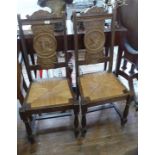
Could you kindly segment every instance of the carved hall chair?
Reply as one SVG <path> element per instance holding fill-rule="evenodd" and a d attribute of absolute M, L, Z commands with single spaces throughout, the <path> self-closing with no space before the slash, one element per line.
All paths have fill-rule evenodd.
<path fill-rule="evenodd" d="M 118 8 L 119 22 L 128 29 L 128 31 L 125 40 L 123 41 L 123 45 L 121 50 L 120 52 L 122 53 L 121 58 L 118 58 L 118 60 L 116 68 L 116 74 L 117 76 L 120 75 L 124 77 L 128 81 L 130 90 L 131 90 L 133 94 L 134 94 L 133 99 L 135 102 L 137 107 L 138 107 L 138 103 L 136 97 L 136 95 L 134 87 L 134 79 L 137 79 L 138 81 L 138 0 L 127 0 L 126 2 L 128 5 Z M 122 61 L 122 65 L 121 67 L 121 63 Z"/>
<path fill-rule="evenodd" d="M 82 136 L 84 136 L 86 132 L 86 113 L 88 113 L 90 107 L 101 105 L 108 103 L 111 103 L 110 108 L 111 106 L 118 112 L 116 108 L 111 102 L 126 100 L 126 105 L 122 116 L 119 112 L 121 119 L 121 124 L 124 125 L 127 121 L 127 119 L 129 108 L 131 96 L 132 94 L 126 88 L 117 78 L 112 72 L 113 58 L 114 42 L 115 28 L 114 24 L 115 18 L 115 10 L 113 10 L 113 13 L 108 13 L 104 12 L 103 8 L 96 7 L 92 7 L 87 10 L 83 13 L 79 14 L 73 13 L 74 29 L 75 50 L 76 66 L 76 74 L 77 88 L 79 91 L 78 97 L 81 102 L 81 109 L 82 117 L 81 121 L 82 125 Z M 108 62 L 108 70 L 104 71 L 104 69 L 100 72 L 96 72 L 80 75 L 79 68 L 83 65 L 103 63 Z M 108 40 L 107 35 L 104 31 L 104 23 L 106 19 L 111 19 L 112 23 L 111 22 L 110 51 L 110 55 L 106 57 L 105 54 L 104 47 Z M 84 39 L 83 39 L 85 47 L 85 55 L 83 61 L 79 56 L 81 50 L 78 45 L 79 41 L 78 34 L 80 31 L 78 28 L 78 22 L 83 22 L 84 28 Z"/>
<path fill-rule="evenodd" d="M 35 120 L 39 120 L 48 119 L 53 117 L 48 117 L 48 113 L 57 112 L 59 116 L 54 116 L 53 118 L 66 116 L 70 116 L 72 114 L 66 114 L 61 112 L 67 110 L 72 111 L 73 109 L 74 115 L 74 120 L 75 134 L 78 135 L 78 121 L 79 105 L 76 100 L 72 91 L 71 85 L 70 70 L 68 64 L 67 44 L 66 33 L 66 18 L 64 13 L 61 17 L 55 17 L 50 13 L 46 11 L 40 10 L 35 12 L 30 16 L 25 19 L 21 19 L 19 14 L 18 16 L 18 20 L 20 35 L 22 46 L 25 65 L 28 77 L 30 84 L 28 87 L 28 91 L 22 106 L 19 110 L 20 116 L 23 121 L 25 125 L 29 141 L 34 143 L 34 138 L 32 124 L 34 124 Z M 36 79 L 36 77 L 31 74 L 33 70 L 54 69 L 58 68 L 65 68 L 66 77 L 51 77 L 44 79 Z M 31 26 L 33 41 L 33 47 L 35 52 L 37 56 L 36 65 L 30 64 L 30 61 L 28 59 L 28 49 L 26 45 L 25 38 L 27 37 L 23 29 L 26 24 Z M 65 55 L 63 59 L 59 59 L 58 55 L 57 46 L 57 40 L 55 36 L 58 33 L 55 33 L 53 24 L 60 23 L 63 25 L 63 41 L 62 43 L 64 47 L 64 55 Z"/>

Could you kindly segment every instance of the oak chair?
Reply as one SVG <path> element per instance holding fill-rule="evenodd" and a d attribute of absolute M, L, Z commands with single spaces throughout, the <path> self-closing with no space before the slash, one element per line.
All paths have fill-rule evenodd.
<path fill-rule="evenodd" d="M 78 94 L 77 98 L 81 101 L 81 110 L 82 116 L 81 120 L 82 128 L 82 136 L 84 136 L 86 132 L 86 113 L 90 112 L 88 108 L 91 107 L 118 101 L 126 100 L 126 105 L 122 116 L 119 111 L 119 114 L 121 118 L 121 124 L 124 125 L 127 121 L 127 119 L 129 108 L 131 96 L 132 95 L 113 73 L 112 74 L 113 58 L 115 28 L 114 24 L 115 18 L 115 9 L 113 9 L 113 13 L 104 12 L 103 8 L 100 8 L 95 6 L 95 7 L 90 8 L 81 14 L 73 13 L 74 33 L 75 48 L 76 68 L 76 77 Z M 95 64 L 100 63 L 104 63 L 108 61 L 108 70 L 104 71 L 104 67 L 102 72 L 97 72 L 80 75 L 79 68 L 83 65 Z M 111 19 L 111 38 L 110 54 L 109 56 L 105 56 L 106 39 L 109 39 L 104 32 L 104 23 L 106 19 Z M 84 40 L 85 49 L 79 49 L 78 43 L 79 41 L 78 34 L 81 32 L 78 26 L 78 22 L 83 22 L 84 28 L 84 35 L 83 42 Z M 83 58 L 80 57 L 81 50 L 85 53 Z M 114 109 L 118 112 L 118 109 L 112 104 Z"/>
<path fill-rule="evenodd" d="M 35 12 L 30 16 L 25 19 L 21 19 L 19 15 L 17 16 L 18 20 L 21 43 L 22 47 L 22 53 L 28 77 L 28 79 L 30 82 L 26 96 L 24 99 L 22 107 L 19 110 L 20 116 L 23 121 L 25 125 L 29 141 L 34 143 L 34 138 L 32 124 L 34 124 L 35 120 L 41 120 L 46 118 L 39 118 L 45 115 L 52 112 L 58 112 L 58 117 L 67 116 L 64 114 L 62 114 L 62 111 L 70 110 L 74 110 L 74 119 L 75 135 L 79 134 L 78 133 L 78 121 L 79 105 L 72 90 L 70 73 L 70 69 L 68 65 L 69 60 L 68 59 L 67 47 L 66 30 L 66 18 L 64 13 L 61 17 L 56 17 L 52 16 L 49 12 L 41 10 Z M 58 68 L 63 68 L 61 67 L 65 68 L 66 76 L 64 77 L 58 77 L 42 79 L 37 79 L 36 76 L 33 76 L 32 73 L 34 71 L 46 69 L 46 70 Z M 28 56 L 28 48 L 25 39 L 28 35 L 24 33 L 23 27 L 30 24 L 32 32 L 31 36 L 33 37 L 33 48 L 37 55 L 37 59 L 35 65 L 30 63 Z M 57 35 L 54 30 L 53 24 L 62 22 L 63 28 L 63 34 L 64 38 L 62 43 L 64 47 L 64 59 L 59 59 L 58 56 L 57 45 L 57 41 L 55 35 Z M 47 117 L 47 118 L 53 118 L 51 117 Z M 52 117 L 54 118 L 57 116 Z"/>

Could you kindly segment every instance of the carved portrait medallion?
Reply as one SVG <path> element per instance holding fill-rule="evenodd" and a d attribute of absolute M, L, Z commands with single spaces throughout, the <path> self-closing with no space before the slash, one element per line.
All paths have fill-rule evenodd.
<path fill-rule="evenodd" d="M 34 42 L 33 46 L 39 57 L 44 58 L 49 58 L 54 56 L 55 54 L 55 53 L 57 46 L 57 42 L 54 36 L 48 33 L 47 33 L 41 32 L 43 33 L 40 33 L 34 37 Z"/>

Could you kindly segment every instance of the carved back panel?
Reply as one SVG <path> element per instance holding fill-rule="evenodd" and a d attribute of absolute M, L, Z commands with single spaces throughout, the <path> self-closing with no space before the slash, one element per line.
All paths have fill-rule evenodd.
<path fill-rule="evenodd" d="M 84 43 L 86 50 L 85 60 L 87 64 L 91 63 L 95 63 L 99 62 L 104 58 L 104 54 L 103 51 L 105 42 L 104 25 L 104 20 L 97 19 L 94 21 L 84 21 L 85 34 L 84 37 Z M 105 13 L 103 9 L 104 8 L 95 7 L 93 7 L 85 11 L 82 15 L 86 15 L 89 16 L 94 15 L 103 14 Z"/>
<path fill-rule="evenodd" d="M 31 28 L 32 31 L 34 36 L 33 39 L 33 47 L 37 54 L 37 64 L 42 68 L 46 69 L 53 68 L 55 63 L 57 63 L 56 51 L 57 47 L 57 43 L 56 39 L 54 35 L 54 26 L 52 25 L 36 25 L 36 22 L 35 25 L 32 25 Z M 40 10 L 38 11 L 33 13 L 32 16 L 27 17 L 30 19 L 35 19 L 39 18 L 50 17 L 51 15 L 52 14 L 46 11 Z"/>

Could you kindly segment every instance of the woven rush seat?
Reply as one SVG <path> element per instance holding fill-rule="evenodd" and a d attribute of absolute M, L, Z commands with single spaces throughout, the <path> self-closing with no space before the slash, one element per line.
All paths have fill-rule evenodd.
<path fill-rule="evenodd" d="M 126 90 L 126 87 L 120 83 L 120 81 L 112 74 L 114 73 L 108 73 L 100 72 L 98 73 L 94 73 L 82 75 L 80 78 L 80 83 L 82 91 L 84 97 L 89 97 L 90 100 L 93 101 L 101 99 L 101 100 L 108 99 L 119 96 L 123 95 L 125 90 Z"/>
<path fill-rule="evenodd" d="M 33 82 L 31 85 L 28 96 L 26 102 L 31 105 L 32 108 L 42 107 L 43 106 L 59 105 L 68 104 L 72 104 L 70 103 L 69 103 L 69 99 L 72 99 L 73 97 L 70 90 L 67 79 L 50 79 L 46 80 L 42 80 Z"/>

